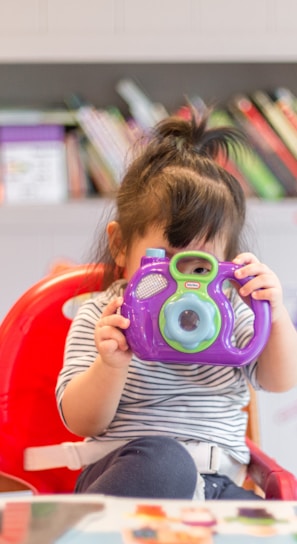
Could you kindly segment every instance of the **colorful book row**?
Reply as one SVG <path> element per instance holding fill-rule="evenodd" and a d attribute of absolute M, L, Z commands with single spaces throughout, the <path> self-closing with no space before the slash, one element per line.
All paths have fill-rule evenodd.
<path fill-rule="evenodd" d="M 67 199 L 85 198 L 97 194 L 112 195 L 119 185 L 126 167 L 131 159 L 135 142 L 153 125 L 168 115 L 162 104 L 154 103 L 147 96 L 132 80 L 121 80 L 117 86 L 117 91 L 128 104 L 130 115 L 127 119 L 116 106 L 100 109 L 91 104 L 85 103 L 75 94 L 65 101 L 65 108 L 49 110 L 0 110 L 0 121 L 1 201 L 9 203 L 44 202 L 60 202 Z M 247 196 L 273 200 L 297 195 L 297 97 L 286 88 L 279 88 L 270 93 L 260 90 L 248 94 L 242 93 L 231 96 L 229 100 L 212 111 L 210 121 L 212 126 L 223 125 L 234 126 L 244 133 L 248 144 L 245 149 L 240 149 L 235 154 L 231 149 L 228 162 L 223 165 L 238 178 Z M 202 113 L 208 108 L 199 96 L 189 100 Z M 176 114 L 183 116 L 188 108 L 184 104 Z"/>

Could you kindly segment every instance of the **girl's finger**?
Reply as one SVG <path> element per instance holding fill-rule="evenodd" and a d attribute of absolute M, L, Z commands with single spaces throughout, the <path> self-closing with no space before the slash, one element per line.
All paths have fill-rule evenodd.
<path fill-rule="evenodd" d="M 253 277 L 263 275 L 267 275 L 271 274 L 271 273 L 268 267 L 262 263 L 258 261 L 256 262 L 244 265 L 240 268 L 234 271 L 235 278 L 242 279 L 249 277 Z"/>
<path fill-rule="evenodd" d="M 100 328 L 107 327 L 111 327 L 123 329 L 129 328 L 128 327 L 130 323 L 130 320 L 119 314 L 115 314 L 103 316 L 103 313 L 102 316 L 98 322 L 98 327 Z"/>
<path fill-rule="evenodd" d="M 116 313 L 118 309 L 119 308 L 120 308 L 123 302 L 123 297 L 117 297 L 117 298 L 111 301 L 106 307 L 102 313 L 102 317 L 109 316 Z"/>
<path fill-rule="evenodd" d="M 244 252 L 240 254 L 232 261 L 236 264 L 244 265 L 247 264 L 259 262 L 255 255 L 249 252 Z"/>

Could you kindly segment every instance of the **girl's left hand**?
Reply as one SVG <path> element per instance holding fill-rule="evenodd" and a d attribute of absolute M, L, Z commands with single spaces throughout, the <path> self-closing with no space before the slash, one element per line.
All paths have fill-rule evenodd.
<path fill-rule="evenodd" d="M 269 301 L 271 308 L 271 313 L 272 321 L 276 321 L 283 307 L 283 296 L 281 284 L 276 274 L 266 265 L 262 263 L 251 253 L 246 252 L 238 255 L 233 261 L 236 264 L 244 265 L 240 269 L 236 270 L 234 274 L 237 279 L 244 279 L 251 276 L 250 280 L 238 289 L 239 294 L 244 298 L 249 296 L 256 300 L 265 300 Z"/>

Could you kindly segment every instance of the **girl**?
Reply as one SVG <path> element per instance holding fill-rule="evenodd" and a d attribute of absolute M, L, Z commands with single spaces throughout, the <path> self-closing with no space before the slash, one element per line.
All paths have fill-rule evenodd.
<path fill-rule="evenodd" d="M 170 117 L 160 123 L 127 170 L 117 196 L 117 217 L 106 226 L 113 266 L 106 266 L 109 283 L 112 275 L 114 282 L 95 298 L 84 303 L 73 322 L 67 340 L 64 366 L 59 376 L 56 391 L 58 406 L 66 426 L 76 434 L 86 437 L 84 461 L 85 466 L 77 481 L 76 492 L 98 493 L 149 498 L 256 498 L 254 494 L 241 488 L 249 453 L 245 442 L 246 414 L 242 409 L 249 401 L 248 381 L 255 388 L 271 391 L 285 391 L 297 384 L 297 334 L 282 301 L 281 285 L 275 274 L 252 254 L 241 250 L 241 240 L 245 219 L 245 201 L 243 192 L 237 180 L 216 162 L 217 155 L 228 154 L 228 146 L 238 143 L 236 130 L 207 128 L 207 118 L 198 120 L 193 111 L 191 120 Z M 185 250 L 197 250 L 212 253 L 221 261 L 233 261 L 244 266 L 237 271 L 238 278 L 253 277 L 241 288 L 231 287 L 229 295 L 235 313 L 234 341 L 238 347 L 243 347 L 253 335 L 253 313 L 244 301 L 245 297 L 269 301 L 272 315 L 272 326 L 269 341 L 258 360 L 239 368 L 201 364 L 174 364 L 139 360 L 129 349 L 124 332 L 129 326 L 129 320 L 120 315 L 124 287 L 140 264 L 147 247 L 163 247 L 168 257 Z M 187 262 L 187 271 L 204 270 L 205 262 Z"/>

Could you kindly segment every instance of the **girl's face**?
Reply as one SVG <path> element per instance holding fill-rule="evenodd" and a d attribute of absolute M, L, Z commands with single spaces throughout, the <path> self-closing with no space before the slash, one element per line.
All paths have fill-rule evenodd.
<path fill-rule="evenodd" d="M 220 237 L 211 241 L 205 242 L 197 237 L 187 246 L 182 248 L 172 248 L 167 241 L 161 228 L 150 227 L 144 237 L 134 239 L 130 247 L 124 257 L 125 277 L 129 280 L 139 267 L 142 258 L 145 254 L 147 248 L 165 248 L 166 256 L 170 259 L 177 253 L 181 251 L 203 251 L 212 254 L 220 261 L 225 260 L 225 244 Z M 202 259 L 190 259 L 186 261 L 182 259 L 178 267 L 182 273 L 191 273 L 199 269 L 199 273 L 209 270 L 211 266 L 209 262 Z"/>

